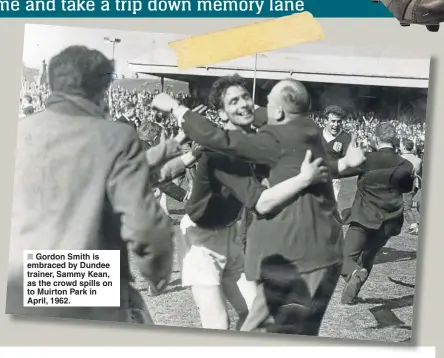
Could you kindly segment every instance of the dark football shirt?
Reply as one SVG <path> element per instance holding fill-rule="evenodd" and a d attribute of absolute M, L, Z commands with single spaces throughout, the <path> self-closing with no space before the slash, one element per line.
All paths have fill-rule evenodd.
<path fill-rule="evenodd" d="M 340 134 L 330 141 L 327 141 L 324 136 L 324 130 L 322 133 L 322 141 L 324 145 L 326 151 L 327 157 L 329 161 L 336 161 L 344 157 L 346 153 L 347 149 L 351 142 L 351 135 L 345 131 L 341 131 Z"/>

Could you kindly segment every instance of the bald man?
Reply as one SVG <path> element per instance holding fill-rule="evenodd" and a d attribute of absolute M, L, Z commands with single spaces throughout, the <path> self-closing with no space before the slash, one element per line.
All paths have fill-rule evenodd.
<path fill-rule="evenodd" d="M 247 279 L 258 282 L 258 293 L 241 331 L 262 331 L 292 334 L 318 335 L 321 322 L 339 278 L 342 265 L 342 234 L 337 212 L 331 175 L 326 183 L 313 185 L 291 199 L 269 215 L 255 217 L 247 233 L 245 272 Z M 163 96 L 153 99 L 153 106 L 164 111 L 170 111 L 181 123 L 186 134 L 201 145 L 254 163 L 268 166 L 270 170 L 269 183 L 273 186 L 299 174 L 306 151 L 310 150 L 316 158 L 326 158 L 320 129 L 307 114 L 310 107 L 310 96 L 302 83 L 292 80 L 278 82 L 269 95 L 267 109 L 268 123 L 255 134 L 247 134 L 240 131 L 226 131 L 217 127 L 206 119 L 181 106 L 171 98 Z M 363 162 L 364 154 L 360 149 L 351 145 L 346 155 L 331 167 L 336 175 Z M 239 110 L 235 113 L 239 121 L 253 114 L 253 109 L 248 107 L 246 98 L 237 98 Z"/>

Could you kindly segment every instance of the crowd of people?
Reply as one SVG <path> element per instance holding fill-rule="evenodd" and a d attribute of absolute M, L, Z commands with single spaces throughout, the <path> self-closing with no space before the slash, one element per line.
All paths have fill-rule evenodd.
<path fill-rule="evenodd" d="M 354 113 L 347 115 L 343 122 L 343 127 L 346 132 L 356 134 L 359 143 L 368 151 L 372 151 L 373 149 L 372 144 L 375 127 L 382 121 L 373 113 Z M 409 123 L 404 120 L 401 120 L 389 118 L 384 118 L 383 121 L 387 121 L 393 125 L 396 128 L 399 138 L 406 138 L 412 140 L 415 144 L 415 150 L 418 155 L 422 156 L 424 151 L 424 147 L 426 128 L 426 124 L 425 120 L 419 122 Z M 313 118 L 318 125 L 322 127 L 324 126 L 325 120 L 322 115 L 322 112 L 313 113 Z"/>
<path fill-rule="evenodd" d="M 71 45 L 55 56 L 49 65 L 51 91 L 41 86 L 25 84 L 23 115 L 35 120 L 19 120 L 11 232 L 6 313 L 153 324 L 145 303 L 130 274 L 130 251 L 136 267 L 155 293 L 163 292 L 171 279 L 175 248 L 180 247 L 181 285 L 190 287 L 204 329 L 230 329 L 227 299 L 238 314 L 237 330 L 317 336 L 325 313 L 340 280 L 344 281 L 341 304 L 353 304 L 369 277 L 376 256 L 392 236 L 400 235 L 404 222 L 405 201 L 413 198 L 422 162 L 413 152 L 426 127 L 377 119 L 371 115 L 348 119 L 345 110 L 335 105 L 324 108 L 321 114 L 310 114 L 311 98 L 305 84 L 292 79 L 280 81 L 269 91 L 267 108 L 257 108 L 243 78 L 236 75 L 221 77 L 213 83 L 209 95 L 214 110 L 209 111 L 190 96 L 157 90 L 131 91 L 111 86 L 115 64 L 98 51 Z M 120 250 L 120 306 L 114 307 L 30 306 L 25 303 L 23 250 L 90 250 Z M 171 221 L 152 194 L 152 189 L 171 182 L 194 166 L 193 188 L 187 199 L 177 237 Z M 340 213 L 337 203 L 341 180 L 347 177 L 357 177 L 357 190 L 352 206 Z M 369 142 L 367 150 L 358 144 L 358 137 Z M 244 229 L 245 243 L 240 238 L 240 227 Z M 341 228 L 349 224 L 345 239 Z"/>
<path fill-rule="evenodd" d="M 122 116 L 129 105 L 133 106 L 135 112 L 133 118 L 136 122 L 140 137 L 155 144 L 162 138 L 170 138 L 176 134 L 179 129 L 176 122 L 171 117 L 165 116 L 160 117 L 158 112 L 154 111 L 151 106 L 152 99 L 162 91 L 159 83 L 154 89 L 129 90 L 121 86 L 112 86 L 105 96 L 110 109 L 110 119 L 116 120 Z M 357 135 L 358 142 L 368 151 L 373 151 L 372 142 L 376 125 L 382 121 L 374 113 L 358 113 L 349 113 L 344 120 L 343 126 L 344 130 Z M 45 110 L 45 102 L 50 93 L 49 86 L 23 80 L 20 95 L 21 102 L 20 111 L 20 116 Z M 399 138 L 406 138 L 412 140 L 415 145 L 415 153 L 423 157 L 426 128 L 425 120 L 411 123 L 406 120 L 402 120 L 387 118 L 382 120 L 388 121 L 396 128 Z M 199 104 L 191 95 L 182 91 L 175 92 L 172 85 L 166 85 L 164 91 L 176 99 L 181 103 L 191 108 Z M 220 124 L 220 118 L 215 110 L 208 108 L 204 115 L 214 123 Z M 322 111 L 311 113 L 312 118 L 320 127 L 324 127 L 325 121 Z"/>
<path fill-rule="evenodd" d="M 20 97 L 20 109 L 19 116 L 21 117 L 42 111 L 45 109 L 45 103 L 50 94 L 50 90 L 48 84 L 41 84 L 36 81 L 29 81 L 23 78 L 21 82 Z"/>
<path fill-rule="evenodd" d="M 114 121 L 124 118 L 133 123 L 138 132 L 139 138 L 150 146 L 155 145 L 163 140 L 174 137 L 178 133 L 179 129 L 177 122 L 172 116 L 161 114 L 151 107 L 153 98 L 162 92 L 168 94 L 182 104 L 190 108 L 198 107 L 199 101 L 183 91 L 174 91 L 173 85 L 167 84 L 163 90 L 158 82 L 152 90 L 145 85 L 140 89 L 129 90 L 119 85 L 110 87 L 106 94 L 105 101 L 108 108 L 109 119 Z M 412 153 L 423 160 L 426 126 L 426 122 L 417 119 L 411 120 L 405 119 L 401 120 L 389 118 L 380 119 L 372 112 L 368 113 L 356 112 L 347 114 L 342 121 L 342 128 L 345 132 L 356 135 L 357 143 L 367 152 L 375 151 L 374 140 L 375 127 L 382 121 L 390 123 L 396 129 L 398 141 L 397 146 L 399 152 L 401 152 L 401 140 L 410 140 L 414 143 Z M 49 85 L 23 80 L 20 95 L 20 116 L 30 115 L 44 110 L 46 101 L 50 94 Z M 172 197 L 180 202 L 188 200 L 192 187 L 192 179 L 195 167 L 186 169 L 186 175 L 181 179 L 176 179 L 167 186 L 163 191 L 158 188 L 154 189 L 155 196 L 160 199 L 161 206 L 168 215 L 167 197 Z M 216 110 L 205 106 L 204 116 L 218 126 L 223 126 Z M 324 128 L 326 123 L 325 114 L 321 111 L 311 112 L 310 116 L 319 127 Z M 417 220 L 408 220 L 414 233 L 418 232 Z M 187 189 L 179 188 L 187 181 Z M 417 205 L 417 201 L 409 205 L 411 211 L 411 207 Z M 334 181 L 335 186 L 340 181 Z M 408 213 L 407 218 L 413 217 Z M 127 114 L 130 108 L 131 115 Z"/>

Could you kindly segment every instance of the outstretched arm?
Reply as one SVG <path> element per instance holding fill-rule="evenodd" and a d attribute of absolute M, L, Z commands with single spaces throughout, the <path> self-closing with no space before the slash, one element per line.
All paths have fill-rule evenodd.
<path fill-rule="evenodd" d="M 199 158 L 191 151 L 178 157 L 172 159 L 163 165 L 160 169 L 159 176 L 157 180 L 160 183 L 168 182 L 184 174 L 186 169 L 194 164 Z"/>
<path fill-rule="evenodd" d="M 263 215 L 267 214 L 275 210 L 280 206 L 300 193 L 311 185 L 327 180 L 328 174 L 328 168 L 322 165 L 322 157 L 312 161 L 312 154 L 308 150 L 306 156 L 302 165 L 300 174 L 276 185 L 268 189 L 261 185 L 252 176 L 242 177 L 220 170 L 215 170 L 215 175 L 218 180 L 231 191 L 231 193 L 249 209 L 255 210 L 258 214 Z"/>
<path fill-rule="evenodd" d="M 228 131 L 218 127 L 204 117 L 192 111 L 186 111 L 182 116 L 184 120 L 182 125 L 185 133 L 191 138 L 200 144 L 210 149 L 232 155 L 244 160 L 266 165 L 272 166 L 280 159 L 280 146 L 273 136 L 266 132 L 247 134 L 240 131 Z M 176 114 L 178 118 L 182 117 L 179 108 Z"/>
<path fill-rule="evenodd" d="M 310 186 L 327 180 L 328 176 L 328 168 L 321 165 L 322 161 L 322 158 L 318 158 L 311 163 L 312 157 L 311 151 L 307 151 L 306 156 L 302 165 L 300 174 L 284 181 L 264 191 L 257 202 L 255 208 L 258 213 L 262 215 L 268 214 L 286 202 L 298 195 Z"/>
<path fill-rule="evenodd" d="M 345 156 L 337 161 L 333 161 L 328 164 L 332 174 L 333 178 L 342 178 L 355 176 L 361 174 L 363 170 L 363 165 L 366 160 L 364 150 L 357 144 L 357 135 L 352 135 L 352 139 L 347 149 Z"/>
<path fill-rule="evenodd" d="M 186 135 L 198 143 L 215 151 L 226 153 L 248 161 L 272 166 L 280 159 L 280 146 L 273 136 L 267 133 L 249 134 L 245 134 L 240 131 L 227 131 L 218 127 L 212 123 L 205 117 L 199 114 L 198 111 L 193 111 L 186 107 L 180 105 L 178 101 L 166 94 L 159 94 L 152 100 L 152 106 L 161 111 L 172 113 L 181 125 Z"/>
<path fill-rule="evenodd" d="M 148 163 L 149 168 L 153 169 L 162 165 L 172 158 L 176 157 L 182 153 L 182 149 L 181 148 L 180 143 L 173 139 L 169 139 L 167 140 L 163 140 L 158 144 L 150 148 L 145 152 L 145 156 Z"/>

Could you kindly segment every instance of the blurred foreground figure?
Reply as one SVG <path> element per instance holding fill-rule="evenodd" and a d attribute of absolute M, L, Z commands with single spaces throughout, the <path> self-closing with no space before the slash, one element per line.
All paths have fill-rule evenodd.
<path fill-rule="evenodd" d="M 129 251 L 133 257 L 133 261 L 152 287 L 160 291 L 168 282 L 171 272 L 173 248 L 170 221 L 151 194 L 150 169 L 135 130 L 127 125 L 106 120 L 104 95 L 111 82 L 115 65 L 101 53 L 82 46 L 71 46 L 52 58 L 48 69 L 51 92 L 45 111 L 19 121 L 17 146 L 6 313 L 17 314 L 153 324 L 141 296 L 131 285 L 133 279 L 130 272 Z M 23 250 L 120 250 L 121 257 L 120 262 L 120 307 L 23 307 Z"/>

